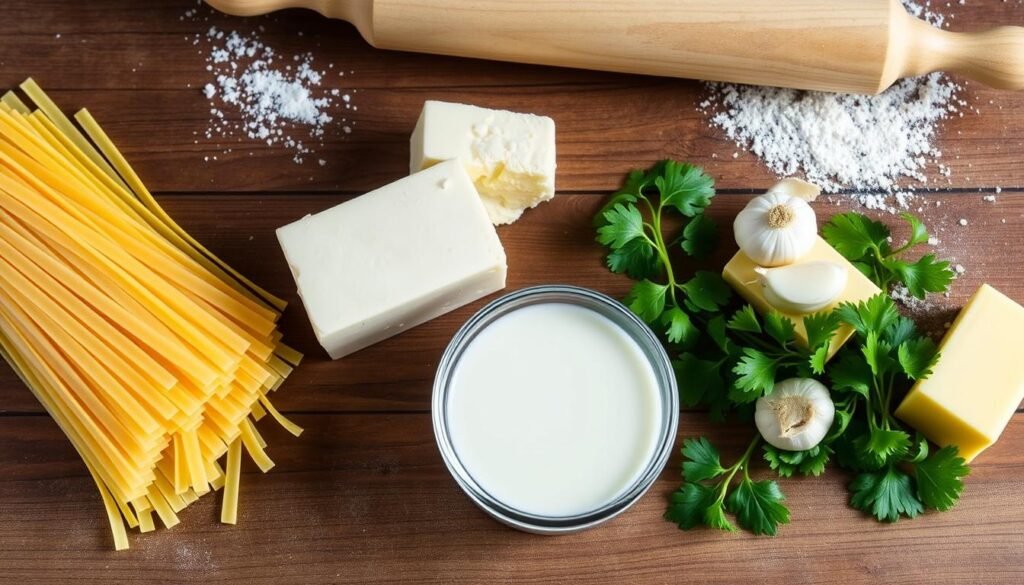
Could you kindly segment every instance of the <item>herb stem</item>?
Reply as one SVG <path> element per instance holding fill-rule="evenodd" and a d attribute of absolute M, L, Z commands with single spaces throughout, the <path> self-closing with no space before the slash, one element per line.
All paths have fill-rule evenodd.
<path fill-rule="evenodd" d="M 648 205 L 652 211 L 654 245 L 665 268 L 666 274 L 668 281 L 670 296 L 674 305 L 678 306 L 676 291 L 678 287 L 675 277 L 673 268 L 664 241 L 661 222 L 661 216 L 664 206 L 660 204 L 656 211 L 652 205 L 648 200 Z"/>

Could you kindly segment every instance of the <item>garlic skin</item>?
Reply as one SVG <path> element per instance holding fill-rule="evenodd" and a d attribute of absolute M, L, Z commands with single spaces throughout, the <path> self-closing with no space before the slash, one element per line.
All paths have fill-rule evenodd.
<path fill-rule="evenodd" d="M 777 448 L 790 451 L 803 451 L 812 448 L 820 443 L 830 430 L 835 414 L 835 408 L 828 389 L 817 380 L 806 378 L 791 378 L 776 384 L 771 394 L 761 398 L 756 402 L 755 421 L 756 427 L 766 442 Z"/>
<path fill-rule="evenodd" d="M 792 314 L 808 314 L 822 310 L 834 304 L 846 289 L 849 274 L 845 267 L 837 263 L 823 260 L 800 263 L 774 268 L 765 268 L 759 267 L 754 270 L 760 275 L 766 301 L 775 309 Z"/>
<path fill-rule="evenodd" d="M 790 194 L 791 187 L 780 187 L 778 191 L 770 191 L 752 200 L 737 216 L 734 222 L 734 235 L 739 248 L 758 265 L 772 267 L 791 264 L 807 254 L 815 245 L 817 237 L 817 223 L 815 213 L 806 199 Z"/>
<path fill-rule="evenodd" d="M 770 193 L 776 193 L 799 198 L 809 202 L 814 202 L 821 193 L 821 188 L 818 186 L 803 180 L 796 178 L 787 178 L 777 183 L 767 191 Z"/>

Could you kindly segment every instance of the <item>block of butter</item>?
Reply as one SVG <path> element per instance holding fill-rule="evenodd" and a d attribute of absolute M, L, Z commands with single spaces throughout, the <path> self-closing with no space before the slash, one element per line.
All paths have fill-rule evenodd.
<path fill-rule="evenodd" d="M 798 261 L 800 263 L 814 261 L 830 261 L 846 267 L 848 275 L 845 291 L 838 298 L 834 306 L 846 302 L 860 302 L 878 294 L 881 290 L 824 240 L 820 236 L 809 253 Z M 759 276 L 754 270 L 759 266 L 742 252 L 739 252 L 727 263 L 723 271 L 723 277 L 737 292 L 743 298 L 762 314 L 775 310 L 764 297 L 764 289 Z M 829 360 L 854 333 L 854 329 L 847 325 L 842 325 L 833 338 L 829 350 Z M 806 347 L 807 341 L 806 329 L 803 324 L 803 315 L 779 311 L 783 315 L 794 322 L 797 342 Z"/>
<path fill-rule="evenodd" d="M 505 287 L 506 255 L 468 174 L 456 160 L 445 162 L 317 214 L 302 219 L 278 229 L 277 234 L 317 339 L 334 360 L 401 332 Z"/>
<path fill-rule="evenodd" d="M 438 101 L 426 101 L 410 142 L 410 173 L 452 158 L 460 159 L 477 187 L 492 222 L 496 225 L 510 224 L 518 219 L 524 211 L 552 198 L 555 193 L 555 125 L 552 118 Z"/>
<path fill-rule="evenodd" d="M 917 383 L 908 394 L 895 412 L 896 416 L 923 433 L 931 441 L 941 446 L 957 445 L 961 456 L 969 462 L 997 440 L 1024 398 L 1024 357 L 1020 337 L 1024 327 L 1024 308 L 988 285 L 983 285 L 967 303 L 940 344 L 941 356 L 930 377 Z"/>

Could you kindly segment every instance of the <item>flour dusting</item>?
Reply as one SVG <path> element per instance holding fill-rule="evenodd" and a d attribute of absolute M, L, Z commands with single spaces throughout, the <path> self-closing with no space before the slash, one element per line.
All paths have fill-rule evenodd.
<path fill-rule="evenodd" d="M 867 208 L 893 212 L 914 205 L 915 190 L 928 185 L 927 169 L 934 166 L 943 177 L 951 176 L 950 168 L 941 162 L 942 152 L 933 144 L 942 119 L 969 111 L 966 101 L 957 97 L 962 88 L 946 76 L 937 73 L 899 82 L 877 97 L 715 83 L 708 84 L 709 94 L 699 107 L 709 118 L 711 124 L 719 128 L 740 147 L 756 155 L 778 176 L 802 175 L 828 193 L 853 192 L 852 198 Z M 903 0 L 910 12 L 937 26 L 944 26 L 946 18 L 913 1 Z"/>
<path fill-rule="evenodd" d="M 317 67 L 312 52 L 290 55 L 280 53 L 261 39 L 262 26 L 256 31 L 245 33 L 222 30 L 212 25 L 206 32 L 195 36 L 193 44 L 202 47 L 210 80 L 200 90 L 209 103 L 210 117 L 203 137 L 210 140 L 234 139 L 237 143 L 246 138 L 263 142 L 269 146 L 280 145 L 292 151 L 294 163 L 303 164 L 329 133 L 339 136 L 345 136 L 352 133 L 355 122 L 339 116 L 339 112 L 355 111 L 358 107 L 353 104 L 354 89 L 344 93 L 337 87 L 327 87 L 329 74 L 334 73 L 339 79 L 346 74 L 339 69 L 335 74 L 333 62 L 325 68 Z M 184 16 L 198 21 L 197 9 L 190 9 Z M 313 158 L 321 167 L 323 159 Z M 216 160 L 216 156 L 208 156 L 206 160 Z"/>

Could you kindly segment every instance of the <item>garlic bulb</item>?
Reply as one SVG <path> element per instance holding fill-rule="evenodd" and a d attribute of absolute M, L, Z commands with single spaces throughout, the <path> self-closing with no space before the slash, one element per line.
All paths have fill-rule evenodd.
<path fill-rule="evenodd" d="M 751 201 L 737 216 L 734 222 L 734 233 L 736 241 L 742 251 L 757 264 L 770 267 L 790 264 L 807 254 L 815 246 L 817 235 L 817 224 L 815 212 L 801 195 L 807 195 L 804 182 L 793 183 L 797 180 L 787 180 Z"/>
<path fill-rule="evenodd" d="M 846 288 L 848 276 L 847 268 L 837 263 L 828 261 L 810 261 L 774 268 L 756 268 L 755 270 L 761 277 L 765 299 L 772 306 L 781 311 L 796 314 L 807 314 L 822 310 L 834 304 Z"/>
<path fill-rule="evenodd" d="M 792 378 L 776 384 L 770 395 L 761 398 L 756 402 L 755 421 L 756 427 L 766 442 L 780 449 L 792 451 L 803 451 L 818 445 L 828 433 L 834 419 L 835 409 L 828 390 L 824 385 L 814 379 Z"/>

